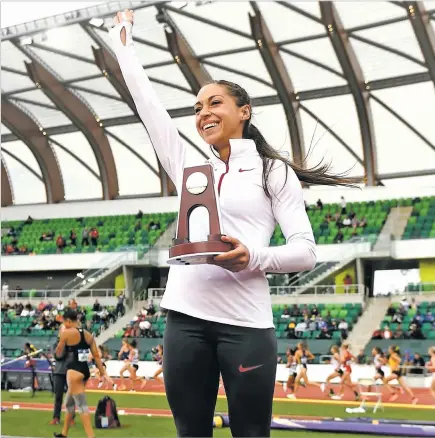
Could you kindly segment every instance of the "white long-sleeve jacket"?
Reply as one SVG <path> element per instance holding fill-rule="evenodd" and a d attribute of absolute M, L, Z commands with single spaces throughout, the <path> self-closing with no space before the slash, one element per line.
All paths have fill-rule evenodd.
<path fill-rule="evenodd" d="M 233 325 L 260 328 L 274 327 L 266 272 L 289 273 L 312 269 L 316 261 L 315 244 L 311 226 L 305 210 L 301 185 L 293 170 L 289 167 L 287 179 L 285 183 L 285 165 L 279 161 L 270 174 L 269 184 L 274 194 L 272 201 L 265 195 L 262 185 L 262 161 L 251 139 L 234 139 L 230 141 L 231 151 L 228 164 L 216 157 L 212 159 L 215 175 L 215 182 L 218 186 L 223 233 L 238 239 L 250 250 L 250 262 L 246 269 L 235 274 L 220 267 L 212 265 L 172 266 L 161 306 L 201 319 Z M 173 122 L 159 100 L 136 55 L 132 37 L 132 26 L 126 21 L 114 27 L 110 32 L 114 48 L 124 79 L 133 98 L 139 115 L 147 129 L 160 162 L 176 186 L 179 194 L 185 159 L 185 147 Z M 286 244 L 278 247 L 268 246 L 277 222 L 286 238 Z M 190 226 L 207 234 L 208 224 L 204 217 L 198 215 L 192 219 Z M 127 33 L 127 42 L 125 46 L 121 43 L 120 32 L 124 25 Z"/>

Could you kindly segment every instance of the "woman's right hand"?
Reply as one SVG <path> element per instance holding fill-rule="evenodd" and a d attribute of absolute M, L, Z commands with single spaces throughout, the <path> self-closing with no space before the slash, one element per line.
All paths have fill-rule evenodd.
<path fill-rule="evenodd" d="M 132 10 L 126 9 L 122 12 L 118 12 L 114 18 L 115 25 L 121 23 L 122 21 L 126 21 L 132 24 L 133 26 L 134 18 L 134 13 Z M 126 43 L 126 30 L 127 29 L 123 28 L 120 35 L 122 43 L 125 47 Z"/>

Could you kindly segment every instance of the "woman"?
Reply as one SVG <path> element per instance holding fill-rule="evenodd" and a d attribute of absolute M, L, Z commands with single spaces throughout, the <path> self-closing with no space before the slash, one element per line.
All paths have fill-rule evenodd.
<path fill-rule="evenodd" d="M 152 378 L 152 379 L 156 380 L 159 379 L 163 384 L 163 380 L 160 376 L 163 372 L 163 346 L 164 345 L 160 344 L 157 347 L 157 352 L 154 358 L 158 363 L 159 367 L 155 372 Z"/>
<path fill-rule="evenodd" d="M 303 343 L 298 343 L 297 348 L 294 359 L 297 364 L 296 370 L 297 374 L 295 380 L 293 393 L 286 396 L 289 398 L 296 399 L 296 395 L 302 380 L 304 381 L 306 388 L 310 385 L 320 387 L 321 385 L 315 382 L 309 382 L 307 374 L 307 368 L 308 362 L 315 359 L 315 356 L 308 350 L 308 346 Z"/>
<path fill-rule="evenodd" d="M 119 387 L 120 390 L 125 390 L 126 388 L 124 381 L 124 372 L 128 371 L 130 364 L 129 358 L 130 356 L 131 347 L 129 343 L 127 338 L 123 338 L 122 341 L 122 345 L 120 350 L 118 353 L 118 359 L 122 362 L 120 371 L 120 375 L 121 383 Z"/>
<path fill-rule="evenodd" d="M 399 394 L 399 390 L 395 387 L 392 386 L 391 381 L 396 380 L 406 393 L 410 396 L 412 400 L 412 404 L 417 404 L 418 400 L 414 395 L 412 391 L 406 384 L 402 375 L 401 362 L 401 357 L 400 348 L 397 346 L 389 346 L 389 355 L 388 364 L 392 373 L 389 376 L 384 378 L 384 383 L 389 386 L 393 393 L 389 401 L 393 401 L 397 400 Z"/>
<path fill-rule="evenodd" d="M 355 386 L 352 382 L 351 378 L 352 370 L 352 363 L 356 360 L 355 356 L 351 353 L 350 349 L 350 345 L 347 343 L 343 343 L 340 348 L 340 368 L 342 372 L 341 377 L 341 381 L 339 390 L 339 394 L 337 396 L 333 396 L 330 398 L 337 399 L 341 399 L 344 394 L 344 387 L 346 386 L 351 389 L 354 394 L 356 400 L 359 400 L 359 393 L 355 390 Z"/>
<path fill-rule="evenodd" d="M 231 244 L 232 250 L 210 259 L 205 265 L 171 266 L 161 307 L 168 311 L 164 340 L 166 393 L 179 436 L 212 436 L 214 412 L 221 371 L 227 395 L 232 435 L 269 437 L 276 370 L 277 345 L 266 272 L 285 273 L 309 270 L 316 264 L 315 244 L 311 227 L 305 210 L 301 182 L 349 185 L 350 181 L 328 174 L 328 165 L 306 170 L 294 165 L 269 145 L 260 132 L 251 122 L 251 105 L 249 96 L 243 88 L 231 82 L 217 81 L 204 86 L 196 96 L 194 108 L 197 132 L 209 144 L 213 157 L 210 161 L 219 198 L 224 235 L 221 240 Z M 175 125 L 160 102 L 136 54 L 132 38 L 133 12 L 126 10 L 118 13 L 110 34 L 123 77 L 134 101 L 138 113 L 147 130 L 161 164 L 180 194 L 185 161 L 186 150 Z M 278 221 L 288 243 L 281 247 L 269 247 L 269 242 Z M 199 215 L 191 219 L 194 229 L 206 236 L 208 229 L 208 218 Z"/>
<path fill-rule="evenodd" d="M 147 383 L 144 377 L 137 376 L 137 372 L 139 368 L 139 351 L 137 347 L 137 343 L 134 338 L 131 342 L 130 346 L 129 365 L 127 369 L 130 374 L 130 378 L 132 383 L 131 391 L 134 391 L 134 386 L 136 381 L 141 381 L 141 389 L 143 389 Z"/>
<path fill-rule="evenodd" d="M 342 377 L 343 371 L 340 366 L 341 365 L 340 358 L 339 348 L 337 345 L 333 345 L 330 350 L 332 355 L 330 364 L 333 366 L 333 372 L 327 377 L 326 382 L 321 384 L 320 388 L 321 388 L 322 392 L 326 392 L 327 387 L 330 383 L 330 381 L 337 377 Z M 329 391 L 329 396 L 334 396 L 335 394 L 331 387 Z"/>
<path fill-rule="evenodd" d="M 77 316 L 77 311 L 69 308 L 64 314 L 64 330 L 61 334 L 55 353 L 56 360 L 61 360 L 65 357 L 67 372 L 67 380 L 68 390 L 65 401 L 66 413 L 63 429 L 61 433 L 54 433 L 54 437 L 66 437 L 76 408 L 80 414 L 86 436 L 90 438 L 95 436 L 92 428 L 90 415 L 86 400 L 85 392 L 85 388 L 87 381 L 90 377 L 90 373 L 88 365 L 90 353 L 92 353 L 101 377 L 109 383 L 112 383 L 111 379 L 107 376 L 106 371 L 101 362 L 96 344 L 92 334 L 80 328 Z"/>
<path fill-rule="evenodd" d="M 286 352 L 287 359 L 286 368 L 288 368 L 289 372 L 287 381 L 283 383 L 283 388 L 285 392 L 289 389 L 293 392 L 294 390 L 294 384 L 297 374 L 297 364 L 295 356 L 295 352 L 297 352 L 292 348 L 288 348 Z"/>
<path fill-rule="evenodd" d="M 99 347 L 98 345 L 98 350 L 103 367 L 106 369 L 106 364 L 105 362 L 112 359 L 112 357 L 109 353 L 109 352 L 106 346 L 100 345 Z M 95 375 L 99 380 L 98 386 L 98 390 L 102 388 L 104 384 L 104 381 L 100 375 L 98 369 L 96 365 L 95 359 L 93 359 L 93 363 Z M 115 390 L 117 389 L 117 385 L 113 383 L 112 389 Z"/>
<path fill-rule="evenodd" d="M 430 388 L 431 395 L 432 395 L 435 400 L 435 347 L 431 347 L 430 349 L 429 347 L 428 353 L 430 357 L 430 359 L 426 366 L 428 370 L 432 375 L 432 380 Z"/>

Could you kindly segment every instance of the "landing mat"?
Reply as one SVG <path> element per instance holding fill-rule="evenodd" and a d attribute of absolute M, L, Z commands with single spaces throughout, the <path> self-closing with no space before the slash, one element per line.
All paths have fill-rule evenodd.
<path fill-rule="evenodd" d="M 271 429 L 280 430 L 300 430 L 326 432 L 366 434 L 393 436 L 416 437 L 435 437 L 435 426 L 431 425 L 422 425 L 410 424 L 377 422 L 378 420 L 371 420 L 371 422 L 356 419 L 350 419 L 354 421 L 338 420 L 296 420 L 274 417 L 271 422 Z M 219 415 L 214 417 L 214 427 L 229 427 L 229 417 L 226 415 Z"/>

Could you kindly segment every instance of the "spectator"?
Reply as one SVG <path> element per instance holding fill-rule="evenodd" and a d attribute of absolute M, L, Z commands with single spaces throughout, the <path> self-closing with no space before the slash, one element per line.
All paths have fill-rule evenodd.
<path fill-rule="evenodd" d="M 62 253 L 63 249 L 66 245 L 66 241 L 65 240 L 61 234 L 59 234 L 56 240 L 57 251 L 58 253 Z"/>
<path fill-rule="evenodd" d="M 82 232 L 82 237 L 81 246 L 89 246 L 89 230 L 86 228 L 84 228 Z"/>
<path fill-rule="evenodd" d="M 287 305 L 284 305 L 283 311 L 281 315 L 281 318 L 290 318 L 290 312 Z"/>
<path fill-rule="evenodd" d="M 331 335 L 327 327 L 324 327 L 320 332 L 320 333 L 317 338 L 318 339 L 331 339 Z"/>
<path fill-rule="evenodd" d="M 435 319 L 434 316 L 433 316 L 431 311 L 428 311 L 424 318 L 424 322 L 433 323 Z"/>
<path fill-rule="evenodd" d="M 364 349 L 361 349 L 356 359 L 357 363 L 363 365 L 367 363 L 367 359 L 365 353 L 364 354 Z"/>
<path fill-rule="evenodd" d="M 102 308 L 99 302 L 98 303 L 98 299 L 96 299 L 93 305 L 92 311 L 97 312 L 101 311 Z"/>
<path fill-rule="evenodd" d="M 411 324 L 410 326 L 410 330 L 408 334 L 408 337 L 411 339 L 425 339 L 420 327 L 415 324 Z"/>
<path fill-rule="evenodd" d="M 71 242 L 71 246 L 76 246 L 77 244 L 77 235 L 74 228 L 70 231 L 70 235 L 69 237 Z"/>
<path fill-rule="evenodd" d="M 307 330 L 307 323 L 306 325 L 305 321 L 300 321 L 296 326 L 295 331 L 296 337 L 302 337 L 304 332 Z"/>
<path fill-rule="evenodd" d="M 316 206 L 321 212 L 323 209 L 323 204 L 320 198 L 317 201 Z"/>
<path fill-rule="evenodd" d="M 294 320 L 291 320 L 288 326 L 287 338 L 292 339 L 296 338 L 295 327 L 296 329 L 296 324 Z"/>
<path fill-rule="evenodd" d="M 382 337 L 385 339 L 391 339 L 393 336 L 393 334 L 389 327 L 390 326 L 385 326 L 382 333 Z"/>
<path fill-rule="evenodd" d="M 347 339 L 348 335 L 348 324 L 344 319 L 342 320 L 341 320 L 338 326 L 338 328 L 341 332 L 341 336 L 343 339 Z"/>
<path fill-rule="evenodd" d="M 346 205 L 347 205 L 344 197 L 342 195 L 340 199 L 341 209 L 341 215 L 346 215 L 347 213 Z"/>
<path fill-rule="evenodd" d="M 336 243 L 342 243 L 344 239 L 344 236 L 342 232 L 340 231 L 339 230 L 335 237 L 333 242 Z"/>
<path fill-rule="evenodd" d="M 96 227 L 92 228 L 90 232 L 91 242 L 93 246 L 97 246 L 98 244 L 99 233 L 97 229 L 98 228 L 94 228 Z"/>
<path fill-rule="evenodd" d="M 124 292 L 123 292 L 118 296 L 118 300 L 116 308 L 116 312 L 119 316 L 119 314 L 123 316 L 125 312 L 124 302 L 125 298 Z"/>
<path fill-rule="evenodd" d="M 424 372 L 425 362 L 423 358 L 421 357 L 419 353 L 415 353 L 414 356 L 413 360 L 411 361 L 411 365 L 417 368 L 411 368 L 410 371 L 411 374 L 423 374 Z"/>
<path fill-rule="evenodd" d="M 348 272 L 344 278 L 343 282 L 345 286 L 345 292 L 346 294 L 350 293 L 351 286 L 353 283 L 353 279 L 349 273 Z"/>
<path fill-rule="evenodd" d="M 404 338 L 404 333 L 402 329 L 402 326 L 403 325 L 399 324 L 396 330 L 393 335 L 395 339 L 400 339 Z"/>

